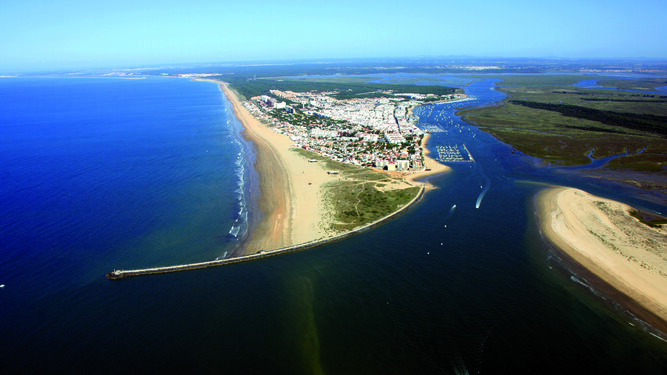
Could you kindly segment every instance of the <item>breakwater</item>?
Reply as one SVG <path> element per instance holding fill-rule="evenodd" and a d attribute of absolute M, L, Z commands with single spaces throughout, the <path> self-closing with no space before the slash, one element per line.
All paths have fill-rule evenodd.
<path fill-rule="evenodd" d="M 139 269 L 125 270 L 114 270 L 104 275 L 111 280 L 116 280 L 136 276 L 170 273 L 201 269 L 221 266 L 244 262 L 261 259 L 304 250 L 312 248 L 328 243 L 341 240 L 353 235 L 373 228 L 395 217 L 411 206 L 422 198 L 426 187 L 422 185 L 417 195 L 409 202 L 396 211 L 373 222 L 343 233 L 332 237 L 327 238 L 271 250 L 262 250 L 257 253 L 237 257 L 194 263 L 168 266 Z"/>
<path fill-rule="evenodd" d="M 237 188 L 230 161 L 210 157 L 210 150 L 230 150 L 217 142 L 233 139 L 217 132 L 228 127 L 211 121 L 205 109 L 221 111 L 218 88 L 181 79 L 95 80 L 107 88 L 91 90 L 85 79 L 0 79 L 0 91 L 14 98 L 22 91 L 28 107 L 14 101 L 0 101 L 0 118 L 14 124 L 14 116 L 40 115 L 43 121 L 25 121 L 26 133 L 7 125 L 2 155 L 10 178 L 3 188 L 2 258 L 0 266 L 2 309 L 0 325 L 5 344 L 0 355 L 4 375 L 66 371 L 80 374 L 96 369 L 146 373 L 182 371 L 217 372 L 290 373 L 307 372 L 319 357 L 322 373 L 392 373 L 399 367 L 406 373 L 487 373 L 510 367 L 526 373 L 569 373 L 575 360 L 579 372 L 614 374 L 657 373 L 667 365 L 667 344 L 647 333 L 636 319 L 624 319 L 617 307 L 594 294 L 589 278 L 567 272 L 543 240 L 534 221 L 532 198 L 542 183 L 574 185 L 620 201 L 629 197 L 628 189 L 599 187 L 600 179 L 573 180 L 574 173 L 545 170 L 533 160 L 459 120 L 445 104 L 416 110 L 424 120 L 450 131 L 432 134 L 427 145 L 433 158 L 437 144 L 467 144 L 477 163 L 451 163 L 452 172 L 429 181 L 437 187 L 394 219 L 358 235 L 301 252 L 219 268 L 110 281 L 102 276 L 115 268 L 132 269 L 212 260 L 223 253 L 220 236 L 226 235 L 237 207 L 215 205 L 222 192 Z M 134 112 L 125 132 L 117 132 L 117 117 L 147 97 L 164 106 L 150 110 L 164 115 L 177 108 L 186 124 L 174 123 L 175 136 L 153 144 L 167 147 L 166 154 L 144 147 L 148 139 L 162 140 L 167 129 Z M 74 126 L 82 120 L 63 110 L 66 97 L 97 113 L 107 104 L 111 112 L 84 126 L 101 127 L 104 142 L 95 142 L 94 152 L 78 153 L 73 146 L 90 134 Z M 483 102 L 465 102 L 460 105 L 481 105 L 502 95 L 485 84 L 474 83 L 465 87 Z M 208 177 L 227 171 L 220 180 L 205 181 L 201 189 L 177 184 L 160 176 Z M 191 141 L 194 136 L 216 144 L 191 144 L 205 159 L 192 158 L 189 153 L 172 151 L 177 139 Z M 121 162 L 138 144 L 152 163 L 138 170 Z M 484 181 L 482 171 L 492 184 L 479 209 L 474 207 Z M 211 100 L 211 105 L 190 107 L 183 101 L 198 97 Z M 49 132 L 58 119 L 59 128 L 73 130 L 64 139 Z M 159 156 L 170 158 L 184 154 L 188 163 L 176 167 Z M 633 202 L 654 211 L 667 212 L 664 205 Z M 213 132 L 198 132 L 193 121 L 204 121 Z M 160 90 L 140 90 L 151 82 L 160 83 Z M 183 254 L 181 245 L 196 257 L 178 261 Z M 55 97 L 52 112 L 42 96 Z M 125 100 L 127 104 L 105 99 L 102 94 Z M 174 186 L 159 196 L 152 187 L 164 188 Z M 192 198 L 173 201 L 175 192 Z M 84 166 L 104 172 L 99 178 Z M 166 126 L 173 120 L 157 118 L 157 122 Z M 211 168 L 196 174 L 201 166 L 211 163 Z M 235 203 L 234 194 L 220 203 Z M 164 219 L 170 219 L 163 231 L 158 231 Z M 166 167 L 171 173 L 154 174 Z M 205 216 L 201 209 L 217 212 Z M 118 182 L 133 183 L 124 189 Z M 111 175 L 122 179 L 112 184 Z M 72 96 L 83 90 L 85 97 Z"/>

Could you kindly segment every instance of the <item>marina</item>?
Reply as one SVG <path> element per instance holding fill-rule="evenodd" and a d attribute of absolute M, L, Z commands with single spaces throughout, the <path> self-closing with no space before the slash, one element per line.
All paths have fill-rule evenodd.
<path fill-rule="evenodd" d="M 440 127 L 436 125 L 432 124 L 421 124 L 421 128 L 425 131 L 429 133 L 447 133 L 448 131 L 443 129 Z"/>
<path fill-rule="evenodd" d="M 438 155 L 438 160 L 444 163 L 472 162 L 475 160 L 465 144 L 459 145 L 438 145 L 436 148 Z"/>

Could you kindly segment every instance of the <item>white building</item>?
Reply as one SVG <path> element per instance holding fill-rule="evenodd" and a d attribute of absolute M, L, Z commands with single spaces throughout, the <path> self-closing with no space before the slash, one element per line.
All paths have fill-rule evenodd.
<path fill-rule="evenodd" d="M 396 163 L 396 167 L 398 171 L 405 171 L 409 169 L 410 165 L 410 161 L 408 160 L 397 160 Z"/>

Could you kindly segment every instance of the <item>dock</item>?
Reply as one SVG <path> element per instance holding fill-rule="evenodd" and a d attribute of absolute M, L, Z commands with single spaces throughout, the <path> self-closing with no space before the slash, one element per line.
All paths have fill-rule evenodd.
<path fill-rule="evenodd" d="M 445 163 L 468 162 L 473 162 L 475 161 L 470 152 L 465 144 L 460 145 L 449 145 L 443 146 L 439 145 L 435 148 L 438 154 L 438 160 Z"/>

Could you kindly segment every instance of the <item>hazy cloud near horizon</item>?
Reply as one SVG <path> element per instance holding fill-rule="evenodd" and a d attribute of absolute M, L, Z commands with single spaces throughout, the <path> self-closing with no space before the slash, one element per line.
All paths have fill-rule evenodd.
<path fill-rule="evenodd" d="M 348 58 L 465 55 L 469 56 L 599 58 L 631 57 L 667 58 L 667 8 L 663 1 L 641 0 L 631 3 L 616 0 L 585 2 L 570 0 L 536 2 L 524 0 L 500 3 L 493 1 L 425 1 L 414 3 L 390 0 L 378 1 L 338 1 L 325 4 L 294 0 L 267 3 L 263 1 L 119 1 L 101 4 L 78 0 L 59 2 L 39 1 L 5 3 L 0 14 L 0 71 L 11 71 L 56 69 L 222 61 L 321 58 Z"/>

